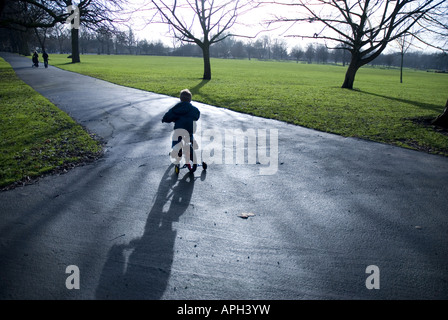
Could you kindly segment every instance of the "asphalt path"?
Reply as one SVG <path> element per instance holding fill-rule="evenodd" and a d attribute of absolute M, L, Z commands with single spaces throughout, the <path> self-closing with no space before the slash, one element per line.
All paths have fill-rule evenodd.
<path fill-rule="evenodd" d="M 0 299 L 88 299 L 236 300 L 407 299 L 448 299 L 448 158 L 363 140 L 338 136 L 194 102 L 201 112 L 196 138 L 200 147 L 196 152 L 209 162 L 207 172 L 199 168 L 193 175 L 183 169 L 177 177 L 169 157 L 173 125 L 161 123 L 162 116 L 179 99 L 120 86 L 56 68 L 31 68 L 31 59 L 2 52 L 2 57 L 12 65 L 18 76 L 81 124 L 104 139 L 106 144 L 104 156 L 92 163 L 75 168 L 66 173 L 44 177 L 33 184 L 0 193 Z M 238 145 L 239 133 L 256 138 L 257 144 Z M 238 216 L 244 213 L 254 214 L 245 218 Z M 242 149 L 245 159 L 237 158 Z"/>

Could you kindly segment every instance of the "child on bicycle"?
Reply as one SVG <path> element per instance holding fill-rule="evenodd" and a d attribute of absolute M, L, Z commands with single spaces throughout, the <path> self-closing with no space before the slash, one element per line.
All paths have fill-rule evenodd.
<path fill-rule="evenodd" d="M 176 129 L 182 129 L 188 132 L 190 140 L 189 141 L 193 147 L 194 139 L 193 141 L 194 126 L 193 122 L 198 120 L 200 116 L 200 112 L 198 108 L 197 108 L 191 104 L 192 98 L 191 92 L 187 89 L 183 89 L 180 93 L 180 102 L 166 112 L 162 119 L 162 123 L 169 123 L 174 122 L 174 129 L 176 134 Z M 177 139 L 172 141 L 172 148 L 182 141 L 182 135 L 177 137 L 172 138 Z M 182 149 L 180 149 L 178 155 L 180 158 L 182 155 Z M 192 147 L 190 149 L 190 158 L 193 156 L 192 151 Z M 181 132 L 180 130 L 177 132 Z"/>

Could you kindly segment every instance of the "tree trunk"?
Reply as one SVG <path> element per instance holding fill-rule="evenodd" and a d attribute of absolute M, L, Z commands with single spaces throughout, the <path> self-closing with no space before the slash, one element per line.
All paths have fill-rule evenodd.
<path fill-rule="evenodd" d="M 46 31 L 44 31 L 44 35 L 43 39 L 41 38 L 37 29 L 37 28 L 34 29 L 36 37 L 37 38 L 39 43 L 42 50 L 43 51 L 45 51 L 45 45 L 46 35 Z"/>
<path fill-rule="evenodd" d="M 343 82 L 342 88 L 353 89 L 353 86 L 356 74 L 360 66 L 359 65 L 357 60 L 352 58 L 352 60 L 346 72 L 344 83 Z"/>
<path fill-rule="evenodd" d="M 79 29 L 75 28 L 71 28 L 71 37 L 72 57 L 72 63 L 78 63 L 80 62 L 79 45 Z"/>
<path fill-rule="evenodd" d="M 438 116 L 435 120 L 433 120 L 432 124 L 438 126 L 446 128 L 448 128 L 448 99 L 447 101 L 443 113 Z"/>
<path fill-rule="evenodd" d="M 21 31 L 12 30 L 10 33 L 10 38 L 11 48 L 12 52 L 16 52 L 25 56 L 29 56 L 31 55 L 31 51 L 28 44 L 28 36 L 25 32 Z"/>
<path fill-rule="evenodd" d="M 404 52 L 401 52 L 401 56 L 400 69 L 400 83 L 403 83 L 403 64 L 404 56 Z"/>
<path fill-rule="evenodd" d="M 204 67 L 203 80 L 211 80 L 211 72 L 210 53 L 210 47 L 209 45 L 205 45 L 202 47 L 203 55 Z"/>

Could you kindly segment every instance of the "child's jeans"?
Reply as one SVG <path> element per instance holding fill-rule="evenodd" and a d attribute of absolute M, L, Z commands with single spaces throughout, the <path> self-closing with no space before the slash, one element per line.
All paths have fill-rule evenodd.
<path fill-rule="evenodd" d="M 194 138 L 192 133 L 190 136 L 190 142 L 190 160 L 193 161 L 194 159 L 194 150 L 193 152 L 194 146 Z M 177 141 L 173 140 L 172 143 L 172 149 L 182 141 L 182 136 L 179 136 Z M 182 148 L 183 147 L 179 146 L 178 157 L 181 158 L 182 156 Z"/>
<path fill-rule="evenodd" d="M 183 137 L 179 136 L 177 141 L 173 140 L 172 143 L 172 148 L 176 145 L 182 141 L 182 138 Z M 192 144 L 190 145 L 193 145 L 194 138 L 192 133 L 190 136 L 190 141 L 188 141 Z"/>

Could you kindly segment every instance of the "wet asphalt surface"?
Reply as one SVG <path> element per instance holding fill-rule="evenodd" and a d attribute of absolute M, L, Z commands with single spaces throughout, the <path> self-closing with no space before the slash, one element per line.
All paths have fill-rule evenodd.
<path fill-rule="evenodd" d="M 106 142 L 104 155 L 96 161 L 61 174 L 44 177 L 33 184 L 0 193 L 0 299 L 105 299 L 220 300 L 423 299 L 448 299 L 448 214 L 446 203 L 448 191 L 448 158 L 362 140 L 337 136 L 279 122 L 250 116 L 194 102 L 201 112 L 196 135 L 200 148 L 195 152 L 209 163 L 207 172 L 200 168 L 192 175 L 184 169 L 177 176 L 168 156 L 172 126 L 161 122 L 162 115 L 179 99 L 124 87 L 52 67 L 35 69 L 28 58 L 2 53 L 2 57 L 13 66 L 18 76 L 81 124 Z M 230 145 L 231 140 L 239 140 L 238 129 L 242 134 L 256 136 L 257 145 Z M 66 273 L 67 266 L 76 266 L 79 271 L 79 289 L 67 289 L 66 282 L 75 283 L 70 272 Z M 377 266 L 374 274 L 366 273 L 366 267 Z M 239 217 L 243 213 L 253 213 L 248 218 Z M 380 287 L 368 289 L 366 282 Z"/>

